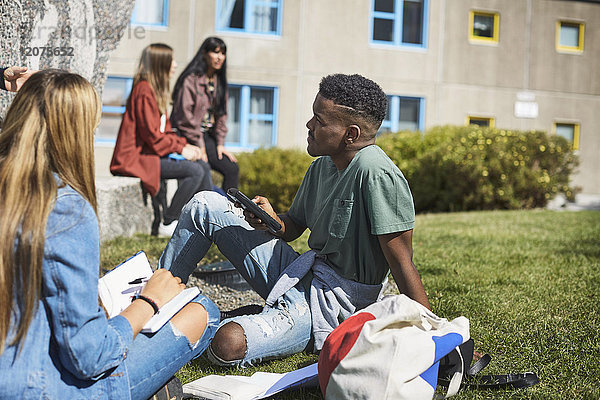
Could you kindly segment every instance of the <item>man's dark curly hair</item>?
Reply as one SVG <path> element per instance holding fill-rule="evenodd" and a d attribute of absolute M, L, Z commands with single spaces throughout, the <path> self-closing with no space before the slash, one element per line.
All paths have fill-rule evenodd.
<path fill-rule="evenodd" d="M 357 74 L 352 75 L 338 74 L 333 74 L 323 78 L 320 83 L 319 90 L 319 94 L 326 99 L 332 100 L 336 104 L 352 108 L 343 110 L 353 116 L 362 117 L 376 131 L 385 117 L 387 106 L 387 99 L 385 94 L 378 84 L 369 79 Z"/>

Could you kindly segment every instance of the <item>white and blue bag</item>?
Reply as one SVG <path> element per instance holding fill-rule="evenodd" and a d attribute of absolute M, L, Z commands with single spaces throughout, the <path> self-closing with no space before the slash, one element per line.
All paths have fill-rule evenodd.
<path fill-rule="evenodd" d="M 430 399 L 434 397 L 438 379 L 439 362 L 447 354 L 470 338 L 468 319 L 461 316 L 451 321 L 437 316 L 420 304 L 404 295 L 385 296 L 382 300 L 357 312 L 343 322 L 329 335 L 319 356 L 318 369 L 320 387 L 325 399 L 394 399 Z M 464 370 L 455 373 L 450 383 L 446 397 L 452 396 L 459 390 Z"/>

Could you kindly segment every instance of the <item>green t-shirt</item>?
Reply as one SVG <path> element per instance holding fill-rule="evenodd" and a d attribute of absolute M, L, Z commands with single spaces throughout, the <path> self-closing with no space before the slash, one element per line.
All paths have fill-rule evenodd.
<path fill-rule="evenodd" d="M 296 195 L 289 211 L 289 215 L 295 223 L 310 228 L 309 247 L 319 254 L 327 256 L 327 261 L 339 276 L 365 284 L 380 284 L 388 274 L 389 267 L 376 236 L 413 229 L 415 216 L 413 200 L 407 181 L 401 172 L 379 146 L 371 145 L 360 150 L 343 171 L 339 172 L 329 156 L 317 158 L 310 166 Z"/>

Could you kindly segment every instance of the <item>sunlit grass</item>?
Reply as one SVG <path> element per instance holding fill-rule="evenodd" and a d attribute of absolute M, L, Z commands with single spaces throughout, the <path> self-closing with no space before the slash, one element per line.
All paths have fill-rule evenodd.
<path fill-rule="evenodd" d="M 449 319 L 462 315 L 470 318 L 471 334 L 480 353 L 490 353 L 492 361 L 484 373 L 537 372 L 541 383 L 527 390 L 509 390 L 497 392 L 475 391 L 461 391 L 455 399 L 512 398 L 543 399 L 600 399 L 600 369 L 597 357 L 600 349 L 600 211 L 560 212 L 535 210 L 531 211 L 498 211 L 418 215 L 414 235 L 414 260 L 420 272 L 434 312 Z M 317 360 L 313 354 L 301 354 L 279 361 L 274 361 L 242 371 L 213 367 L 203 360 L 192 362 L 177 374 L 186 383 L 207 374 L 251 374 L 256 371 L 285 372 Z M 157 260 L 167 240 L 139 234 L 133 238 L 114 240 L 103 245 L 102 264 L 104 268 L 110 268 L 139 250 L 146 250 L 152 262 Z M 316 389 L 280 394 L 275 399 L 320 399 L 320 392 Z M 298 252 L 307 249 L 307 235 L 292 244 Z M 214 248 L 208 259 L 212 262 L 221 256 Z"/>

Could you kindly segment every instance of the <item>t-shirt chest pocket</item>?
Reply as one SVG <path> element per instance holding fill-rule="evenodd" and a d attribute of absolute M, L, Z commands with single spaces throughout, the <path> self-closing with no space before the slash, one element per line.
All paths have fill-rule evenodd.
<path fill-rule="evenodd" d="M 352 213 L 354 202 L 353 200 L 339 199 L 335 199 L 333 204 L 332 215 L 330 221 L 329 231 L 330 235 L 336 238 L 340 239 L 344 237 L 348 229 L 348 227 Z"/>

